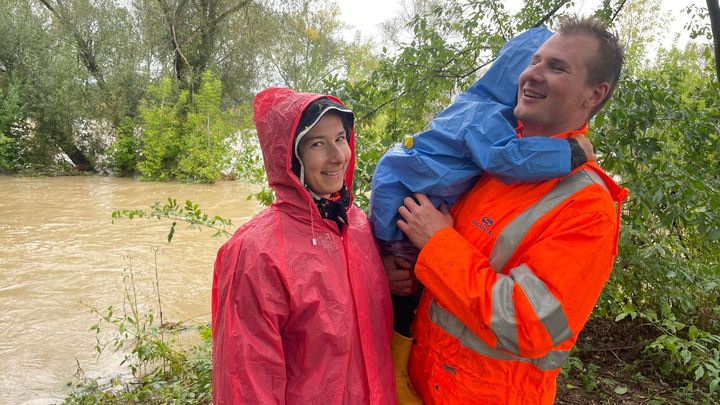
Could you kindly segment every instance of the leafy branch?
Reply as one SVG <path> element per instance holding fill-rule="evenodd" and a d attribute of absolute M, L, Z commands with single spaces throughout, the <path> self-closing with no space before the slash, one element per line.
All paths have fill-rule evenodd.
<path fill-rule="evenodd" d="M 230 237 L 230 233 L 226 229 L 232 226 L 231 220 L 218 216 L 211 217 L 207 214 L 202 212 L 198 205 L 189 200 L 186 201 L 184 206 L 179 206 L 176 199 L 168 198 L 167 203 L 163 205 L 156 201 L 151 207 L 151 211 L 147 212 L 139 209 L 123 209 L 112 211 L 113 224 L 117 220 L 126 218 L 131 220 L 135 218 L 146 218 L 169 219 L 173 221 L 167 236 L 168 244 L 172 241 L 178 221 L 188 223 L 190 228 L 195 228 L 200 229 L 203 227 L 209 228 L 215 231 L 213 237 L 222 236 Z"/>

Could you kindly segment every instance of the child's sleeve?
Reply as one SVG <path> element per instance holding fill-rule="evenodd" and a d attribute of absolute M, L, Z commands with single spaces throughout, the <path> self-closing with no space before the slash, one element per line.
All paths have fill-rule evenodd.
<path fill-rule="evenodd" d="M 472 161 L 482 170 L 490 173 L 505 182 L 536 182 L 566 176 L 572 169 L 572 153 L 569 141 L 563 138 L 551 138 L 542 136 L 519 138 L 510 122 L 505 117 L 507 107 L 495 108 L 491 107 L 485 112 L 483 121 L 476 125 L 472 124 L 463 129 L 465 145 Z"/>
<path fill-rule="evenodd" d="M 370 208 L 370 220 L 376 239 L 388 241 L 402 240 L 402 234 L 396 225 L 399 216 L 397 210 L 402 205 L 404 198 L 415 192 L 425 193 L 436 206 L 444 203 L 451 207 L 458 197 L 470 188 L 481 173 L 476 165 L 466 156 L 462 158 L 449 155 L 426 154 L 423 150 L 396 145 L 386 152 L 377 164 L 371 183 Z"/>

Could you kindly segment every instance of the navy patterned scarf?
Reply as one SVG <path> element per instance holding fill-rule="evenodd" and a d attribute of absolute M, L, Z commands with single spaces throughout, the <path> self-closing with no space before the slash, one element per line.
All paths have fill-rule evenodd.
<path fill-rule="evenodd" d="M 349 192 L 344 184 L 343 184 L 342 188 L 337 192 L 330 195 L 329 198 L 324 198 L 317 195 L 308 188 L 307 188 L 314 200 L 322 217 L 334 221 L 338 226 L 340 232 L 342 232 L 344 225 L 348 223 L 347 210 L 350 204 Z"/>

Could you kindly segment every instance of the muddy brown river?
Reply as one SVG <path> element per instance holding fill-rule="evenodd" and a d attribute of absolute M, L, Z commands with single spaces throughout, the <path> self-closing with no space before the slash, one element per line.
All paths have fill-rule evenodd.
<path fill-rule="evenodd" d="M 217 249 L 227 239 L 212 237 L 212 231 L 188 229 L 180 222 L 173 240 L 169 245 L 166 238 L 171 222 L 143 219 L 111 221 L 111 211 L 124 208 L 149 210 L 151 203 L 173 197 L 182 205 L 187 198 L 198 204 L 204 212 L 232 219 L 233 230 L 261 209 L 256 202 L 246 200 L 253 189 L 238 182 L 223 182 L 213 185 L 191 185 L 175 183 L 147 183 L 131 179 L 94 176 L 25 178 L 0 176 L 0 341 L 0 404 L 46 404 L 60 402 L 68 391 L 67 384 L 78 370 L 78 364 L 86 376 L 93 377 L 116 375 L 124 372 L 119 365 L 123 355 L 109 350 L 99 357 L 95 351 L 95 333 L 89 329 L 100 320 L 90 309 L 122 308 L 125 291 L 123 277 L 132 268 L 141 301 L 152 305 L 155 296 L 153 286 L 156 262 L 165 321 L 209 322 L 212 266 Z M 103 331 L 112 332 L 106 325 Z"/>

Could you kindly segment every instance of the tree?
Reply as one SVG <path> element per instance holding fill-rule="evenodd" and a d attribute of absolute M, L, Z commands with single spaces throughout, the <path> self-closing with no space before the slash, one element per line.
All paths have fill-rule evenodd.
<path fill-rule="evenodd" d="M 77 21 L 75 21 L 72 11 L 66 9 L 65 3 L 58 0 L 54 3 L 50 0 L 40 0 L 59 22 L 69 33 L 77 43 L 77 48 L 84 64 L 87 69 L 92 76 L 99 87 L 104 87 L 105 82 L 102 71 L 97 61 L 91 41 L 80 32 Z M 77 5 L 81 7 L 87 5 L 79 2 Z"/>
<path fill-rule="evenodd" d="M 93 167 L 91 161 L 75 144 L 72 138 L 72 122 L 78 113 L 77 105 L 73 105 L 76 100 L 72 98 L 80 87 L 74 79 L 76 61 L 72 57 L 72 53 L 61 53 L 67 45 L 55 35 L 57 29 L 42 11 L 35 9 L 22 0 L 10 3 L 2 3 L 2 25 L 7 34 L 2 42 L 0 54 L 4 68 L 1 81 L 15 84 L 20 104 L 23 105 L 22 116 L 18 117 L 18 122 L 25 123 L 12 134 L 14 141 L 14 159 L 18 169 L 49 166 L 57 162 L 56 157 L 61 150 L 81 169 L 87 169 Z"/>
<path fill-rule="evenodd" d="M 626 4 L 621 14 L 615 16 L 615 24 L 618 28 L 620 37 L 625 47 L 625 58 L 624 75 L 633 75 L 635 71 L 650 63 L 646 58 L 648 50 L 658 46 L 658 40 L 670 23 L 670 16 L 661 14 L 661 0 L 635 0 Z M 616 13 L 611 8 L 608 13 Z"/>
<path fill-rule="evenodd" d="M 20 87 L 16 82 L 11 82 L 4 89 L 0 86 L 0 98 L 2 101 L 0 104 L 0 170 L 15 170 L 18 165 L 18 141 L 14 135 L 13 130 L 22 116 L 23 112 L 19 93 Z"/>
<path fill-rule="evenodd" d="M 715 58 L 716 77 L 720 82 L 720 6 L 717 0 L 706 0 L 707 2 L 708 11 L 711 24 L 713 42 L 713 46 Z"/>
<path fill-rule="evenodd" d="M 284 4 L 275 12 L 275 16 L 266 20 L 276 38 L 262 52 L 262 58 L 269 63 L 270 78 L 264 84 L 277 83 L 301 91 L 321 91 L 323 80 L 328 76 L 340 73 L 342 66 L 342 58 L 346 45 L 340 38 L 340 31 L 344 26 L 338 21 L 339 11 L 336 5 L 318 0 L 303 0 Z"/>
<path fill-rule="evenodd" d="M 617 319 L 639 318 L 657 328 L 659 337 L 645 342 L 647 357 L 655 361 L 661 375 L 704 380 L 712 391 L 720 382 L 720 353 L 716 350 L 720 337 L 720 314 L 717 300 L 720 275 L 717 258 L 720 254 L 720 182 L 718 156 L 720 140 L 715 124 L 720 116 L 720 104 L 717 97 L 718 86 L 711 67 L 711 55 L 705 47 L 692 44 L 685 50 L 661 51 L 654 66 L 624 79 L 606 109 L 598 115 L 592 125 L 597 150 L 603 151 L 600 161 L 604 168 L 622 179 L 622 183 L 632 191 L 625 207 L 619 255 L 612 278 L 599 302 L 600 312 Z"/>
<path fill-rule="evenodd" d="M 187 101 L 187 91 L 181 93 L 179 98 L 176 94 L 170 78 L 164 77 L 158 85 L 150 85 L 148 92 L 148 99 L 144 100 L 140 108 L 143 131 L 141 139 L 141 161 L 136 165 L 141 179 L 146 180 L 158 180 L 162 181 L 172 179 L 177 164 L 181 146 L 181 138 L 182 124 L 178 117 L 186 107 Z"/>
<path fill-rule="evenodd" d="M 142 133 L 139 144 L 140 158 L 136 166 L 142 180 L 161 181 L 175 179 L 191 182 L 200 182 L 211 183 L 220 179 L 223 171 L 229 166 L 231 152 L 230 147 L 236 128 L 234 116 L 230 111 L 221 108 L 222 86 L 220 80 L 210 71 L 206 71 L 199 89 L 191 101 L 188 90 L 181 90 L 173 86 L 174 81 L 169 77 L 163 78 L 158 85 L 150 85 L 148 99 L 144 100 L 140 108 L 142 119 Z M 127 150 L 135 147 L 134 135 L 127 134 L 117 140 L 114 146 L 116 161 L 129 161 Z"/>
<path fill-rule="evenodd" d="M 165 29 L 165 40 L 169 48 L 173 53 L 175 75 L 182 87 L 192 92 L 196 84 L 200 82 L 203 73 L 211 64 L 216 54 L 222 24 L 240 10 L 247 7 L 251 4 L 251 0 L 180 0 L 173 2 L 166 0 L 157 0 L 161 10 Z"/>
<path fill-rule="evenodd" d="M 182 180 L 187 181 L 211 183 L 221 179 L 223 170 L 228 167 L 230 160 L 230 144 L 236 126 L 230 113 L 221 109 L 222 83 L 209 71 L 205 71 L 200 89 L 193 99 L 183 127 L 182 146 L 179 156 L 176 177 Z"/>
<path fill-rule="evenodd" d="M 147 82 L 141 71 L 143 50 L 128 9 L 110 0 L 92 1 L 80 0 L 60 1 L 46 0 L 35 5 L 25 0 L 15 0 L 2 3 L 3 17 L 9 18 L 2 25 L 6 31 L 0 55 L 7 69 L 6 73 L 23 85 L 20 94 L 25 109 L 21 121 L 28 124 L 17 134 L 23 146 L 16 149 L 19 161 L 26 161 L 19 166 L 45 166 L 64 161 L 58 156 L 66 155 L 77 170 L 94 170 L 107 142 L 105 138 L 127 117 L 136 115 L 138 101 Z"/>

